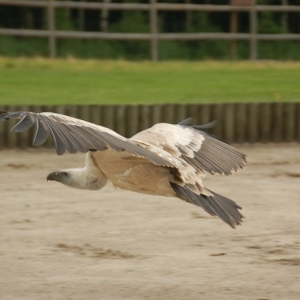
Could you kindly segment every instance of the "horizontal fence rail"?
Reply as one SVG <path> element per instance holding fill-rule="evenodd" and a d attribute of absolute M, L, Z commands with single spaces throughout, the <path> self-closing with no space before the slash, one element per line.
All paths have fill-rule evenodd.
<path fill-rule="evenodd" d="M 193 124 L 205 124 L 217 119 L 217 126 L 209 130 L 210 133 L 223 140 L 229 143 L 256 143 L 260 142 L 264 143 L 273 142 L 300 142 L 300 103 L 225 103 L 223 104 L 191 104 L 183 105 L 177 104 L 155 105 L 121 105 L 45 106 L 0 106 L 0 111 L 21 111 L 19 110 L 38 112 L 47 111 L 59 113 L 68 115 L 110 128 L 115 131 L 124 136 L 129 137 L 140 131 L 150 127 L 156 123 L 163 122 L 176 124 L 188 117 L 193 117 L 194 121 Z M 8 130 L 17 122 L 10 120 L 5 122 L 0 122 L 0 148 L 24 148 L 31 147 L 34 130 L 32 129 L 22 133 L 13 133 Z M 44 146 L 49 147 L 53 147 L 53 143 L 50 138 Z"/>
<path fill-rule="evenodd" d="M 282 11 L 287 12 L 300 12 L 300 7 L 296 5 L 242 5 L 238 6 L 234 5 L 224 5 L 202 4 L 189 4 L 167 3 L 156 3 L 156 9 L 163 11 L 186 11 L 219 12 L 229 12 L 233 11 L 248 12 L 254 9 L 259 12 L 267 12 L 265 11 L 280 12 Z M 77 2 L 73 1 L 29 0 L 0 0 L 0 5 L 20 6 L 39 7 L 48 7 L 50 2 L 53 7 L 60 8 L 71 8 L 97 10 L 107 8 L 110 10 L 141 10 L 148 11 L 151 7 L 151 3 L 147 4 L 131 3 L 113 3 Z"/>
<path fill-rule="evenodd" d="M 56 38 L 69 38 L 92 39 L 120 40 L 151 40 L 152 36 L 150 33 L 117 33 L 95 32 L 85 32 L 65 31 L 61 30 L 55 33 Z M 242 33 L 175 33 L 159 33 L 156 37 L 160 40 L 217 40 L 228 40 L 232 39 L 237 40 L 249 40 L 252 34 Z M 45 30 L 21 29 L 23 30 L 15 29 L 0 29 L 0 35 L 10 35 L 38 37 L 47 37 L 51 36 L 51 32 Z M 260 34 L 255 38 L 258 40 L 300 40 L 300 34 Z"/>
<path fill-rule="evenodd" d="M 149 40 L 151 43 L 151 57 L 152 61 L 158 61 L 158 42 L 161 40 L 227 40 L 231 41 L 230 52 L 231 59 L 236 56 L 236 48 L 235 41 L 240 40 L 248 40 L 250 43 L 250 60 L 257 60 L 257 42 L 260 40 L 273 41 L 286 40 L 300 40 L 300 34 L 258 34 L 257 29 L 257 12 L 300 12 L 300 5 L 256 5 L 254 0 L 252 5 L 221 5 L 199 4 L 157 3 L 157 0 L 149 0 L 149 3 L 111 3 L 107 1 L 101 3 L 89 2 L 61 1 L 47 0 L 0 0 L 0 5 L 4 5 L 26 7 L 39 7 L 47 9 L 48 13 L 48 30 L 22 29 L 14 29 L 0 28 L 0 35 L 31 37 L 47 37 L 49 40 L 49 54 L 52 58 L 56 57 L 57 49 L 56 40 L 60 38 L 94 39 L 115 40 Z M 99 10 L 107 11 L 114 10 L 126 11 L 130 10 L 147 11 L 150 13 L 150 33 L 116 33 L 102 32 L 70 31 L 56 30 L 55 17 L 57 8 Z M 231 17 L 231 33 L 160 33 L 158 30 L 158 15 L 159 11 L 187 11 L 210 12 L 231 12 Z M 237 33 L 237 12 L 248 12 L 250 17 L 250 33 Z"/>

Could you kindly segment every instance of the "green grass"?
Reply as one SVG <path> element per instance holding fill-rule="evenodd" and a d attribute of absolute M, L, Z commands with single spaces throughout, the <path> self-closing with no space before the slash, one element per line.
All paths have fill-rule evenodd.
<path fill-rule="evenodd" d="M 220 102 L 259 102 L 282 101 L 300 101 L 300 62 L 295 62 L 282 63 L 270 62 L 253 63 L 249 62 L 238 62 L 234 63 L 226 62 L 166 62 L 155 64 L 147 62 L 104 61 L 65 59 L 67 60 L 27 59 L 0 58 L 0 105 L 10 104 L 15 105 L 94 104 L 129 104 L 138 103 L 142 104 L 163 103 L 197 103 Z"/>

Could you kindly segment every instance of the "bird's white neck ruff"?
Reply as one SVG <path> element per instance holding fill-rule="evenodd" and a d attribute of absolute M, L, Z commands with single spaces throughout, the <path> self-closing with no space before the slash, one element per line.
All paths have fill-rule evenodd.
<path fill-rule="evenodd" d="M 68 174 L 67 178 L 62 181 L 62 183 L 70 187 L 79 189 L 98 190 L 104 187 L 107 182 L 107 178 L 97 166 L 95 166 L 90 153 L 87 153 L 86 158 L 86 165 L 82 168 L 78 168 L 62 170 Z"/>

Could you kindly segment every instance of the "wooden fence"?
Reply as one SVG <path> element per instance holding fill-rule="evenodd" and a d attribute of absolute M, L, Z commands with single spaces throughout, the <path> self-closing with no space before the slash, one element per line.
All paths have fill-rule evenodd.
<path fill-rule="evenodd" d="M 159 122 L 177 123 L 188 117 L 194 117 L 194 124 L 202 124 L 217 120 L 217 126 L 210 130 L 210 133 L 225 141 L 230 143 L 285 142 L 300 142 L 300 103 L 227 103 L 225 104 L 191 104 L 183 105 L 177 104 L 155 105 L 107 105 L 99 106 L 95 105 L 85 106 L 0 106 L 0 111 L 8 111 L 29 110 L 34 112 L 49 111 L 65 114 L 98 124 L 112 129 L 122 135 L 128 137 Z M 32 129 L 22 133 L 12 133 L 8 131 L 16 122 L 12 120 L 4 122 L 0 122 L 0 148 L 10 148 L 14 147 L 25 148 L 31 146 L 34 130 Z M 45 145 L 47 147 L 54 147 L 50 138 Z"/>
<path fill-rule="evenodd" d="M 129 3 L 110 3 L 110 0 L 105 0 L 101 3 L 89 2 L 61 1 L 49 0 L 0 0 L 0 5 L 4 5 L 26 7 L 41 7 L 47 9 L 48 13 L 48 30 L 20 29 L 10 29 L 0 28 L 0 35 L 34 37 L 48 37 L 49 41 L 49 54 L 52 58 L 56 57 L 57 49 L 56 40 L 60 38 L 95 39 L 118 40 L 149 40 L 151 43 L 151 57 L 152 61 L 158 61 L 158 44 L 160 40 L 227 40 L 231 41 L 230 50 L 231 56 L 234 57 L 236 50 L 235 41 L 240 40 L 248 40 L 250 43 L 250 60 L 256 60 L 257 56 L 257 42 L 260 40 L 300 40 L 300 34 L 258 34 L 257 25 L 257 14 L 260 12 L 300 12 L 300 5 L 257 5 L 255 0 L 243 2 L 254 3 L 251 5 L 214 5 L 192 4 L 162 3 L 158 3 L 157 0 L 149 0 L 149 4 Z M 57 8 L 101 10 L 106 16 L 109 10 L 117 10 L 122 11 L 129 10 L 148 11 L 150 15 L 150 33 L 118 33 L 100 32 L 74 31 L 56 30 L 55 17 Z M 187 11 L 210 12 L 231 12 L 230 27 L 231 33 L 160 33 L 158 29 L 158 13 L 161 11 Z M 237 12 L 248 12 L 250 17 L 250 33 L 237 33 Z M 232 4 L 240 2 L 231 0 Z"/>

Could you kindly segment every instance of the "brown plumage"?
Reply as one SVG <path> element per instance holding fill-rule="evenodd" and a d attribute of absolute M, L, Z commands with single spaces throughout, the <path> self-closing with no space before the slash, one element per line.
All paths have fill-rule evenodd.
<path fill-rule="evenodd" d="M 233 228 L 241 224 L 243 216 L 239 211 L 240 207 L 235 202 L 204 187 L 202 181 L 205 173 L 229 175 L 246 165 L 246 156 L 232 146 L 220 141 L 201 130 L 213 126 L 213 124 L 190 126 L 191 119 L 185 120 L 177 125 L 161 123 L 139 133 L 128 139 L 107 128 L 67 116 L 49 112 L 40 113 L 26 112 L 0 112 L 0 120 L 21 119 L 11 130 L 17 132 L 26 130 L 36 123 L 33 145 L 42 145 L 51 133 L 58 156 L 67 151 L 71 153 L 81 152 L 86 153 L 86 164 L 84 168 L 62 170 L 48 174 L 47 179 L 58 181 L 68 186 L 77 188 L 95 190 L 102 188 L 109 179 L 116 187 L 146 194 L 176 197 L 201 207 L 210 214 L 218 216 Z"/>

